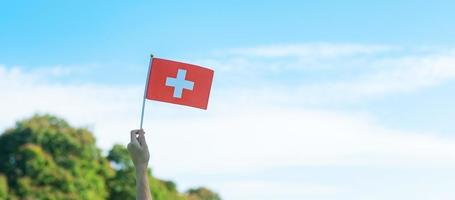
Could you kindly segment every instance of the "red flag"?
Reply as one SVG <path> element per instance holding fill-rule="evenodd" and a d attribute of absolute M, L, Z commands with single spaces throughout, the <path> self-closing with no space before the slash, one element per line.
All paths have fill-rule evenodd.
<path fill-rule="evenodd" d="M 195 65 L 157 58 L 153 58 L 147 87 L 146 99 L 155 100 L 194 107 L 203 109 L 207 109 L 208 102 L 214 71 L 210 69 Z"/>

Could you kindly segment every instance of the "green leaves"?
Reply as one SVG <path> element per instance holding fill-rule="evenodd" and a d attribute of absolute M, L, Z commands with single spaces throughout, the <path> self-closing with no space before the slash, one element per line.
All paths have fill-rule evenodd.
<path fill-rule="evenodd" d="M 31 118 L 17 122 L 15 127 L 7 130 L 0 136 L 0 199 L 44 199 L 48 200 L 69 199 L 88 199 L 92 200 L 105 199 L 117 200 L 135 199 L 135 169 L 128 152 L 123 145 L 114 145 L 106 157 L 101 154 L 101 150 L 97 147 L 92 133 L 85 129 L 72 127 L 65 121 L 52 115 L 36 115 Z M 150 169 L 148 173 L 151 190 L 154 200 L 220 200 L 215 193 L 217 198 L 206 198 L 207 194 L 212 195 L 209 190 L 197 190 L 186 195 L 178 192 L 175 183 L 158 179 L 152 176 Z"/>
<path fill-rule="evenodd" d="M 7 178 L 2 174 L 0 174 L 0 199 L 6 199 L 8 192 L 8 187 Z"/>
<path fill-rule="evenodd" d="M 200 188 L 192 189 L 188 190 L 187 192 L 188 196 L 188 200 L 221 200 L 221 199 L 218 194 L 215 193 L 206 188 L 202 187 L 198 187 Z"/>
<path fill-rule="evenodd" d="M 10 129 L 0 136 L 0 172 L 3 172 L 8 177 L 9 185 L 11 189 L 10 193 L 23 199 L 61 199 L 105 199 L 108 195 L 106 183 L 106 176 L 113 174 L 106 158 L 101 155 L 100 150 L 96 147 L 94 138 L 87 130 L 74 128 L 70 127 L 64 120 L 48 115 L 36 115 L 31 118 L 18 122 L 15 128 Z"/>

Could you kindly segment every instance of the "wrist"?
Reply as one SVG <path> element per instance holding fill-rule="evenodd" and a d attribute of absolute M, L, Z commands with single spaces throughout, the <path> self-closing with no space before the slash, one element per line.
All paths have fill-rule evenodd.
<path fill-rule="evenodd" d="M 137 173 L 146 173 L 147 171 L 147 165 L 143 164 L 139 164 L 135 166 L 136 172 Z"/>

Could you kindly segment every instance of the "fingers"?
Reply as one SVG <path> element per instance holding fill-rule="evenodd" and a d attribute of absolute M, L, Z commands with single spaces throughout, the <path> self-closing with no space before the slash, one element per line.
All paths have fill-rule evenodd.
<path fill-rule="evenodd" d="M 148 147 L 147 146 L 145 138 L 145 132 L 141 129 L 139 132 L 138 140 L 141 145 L 142 146 Z"/>
<path fill-rule="evenodd" d="M 139 142 L 138 139 L 137 135 L 141 132 L 143 133 L 143 130 L 141 129 L 134 129 L 136 130 L 131 130 L 130 134 L 131 140 L 131 142 Z"/>
<path fill-rule="evenodd" d="M 144 133 L 143 129 L 135 129 L 137 130 L 132 130 L 130 134 L 131 139 L 131 143 L 137 143 L 141 145 L 139 146 L 143 146 L 147 147 L 146 141 L 145 138 L 145 131 Z"/>
<path fill-rule="evenodd" d="M 132 130 L 130 133 L 131 140 L 130 141 L 130 142 L 137 141 L 136 136 L 136 130 Z"/>

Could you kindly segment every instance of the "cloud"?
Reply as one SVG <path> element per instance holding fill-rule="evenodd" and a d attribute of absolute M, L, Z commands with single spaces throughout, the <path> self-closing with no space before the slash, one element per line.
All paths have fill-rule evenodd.
<path fill-rule="evenodd" d="M 227 199 L 300 199 L 304 196 L 332 196 L 343 193 L 343 189 L 333 186 L 318 185 L 312 183 L 308 184 L 302 183 L 284 183 L 272 181 L 243 180 L 241 181 L 229 181 L 223 182 L 219 184 L 214 184 L 216 187 L 221 188 L 222 191 L 225 191 L 225 195 L 223 197 Z"/>
<path fill-rule="evenodd" d="M 342 43 L 315 43 L 311 44 L 291 44 L 273 45 L 261 46 L 245 48 L 235 48 L 226 51 L 227 55 L 253 56 L 258 57 L 295 57 L 328 58 L 362 55 L 375 54 L 392 51 L 397 49 L 397 47 L 389 45 L 370 45 Z"/>
<path fill-rule="evenodd" d="M 2 98 L 0 101 L 0 109 L 3 113 L 0 117 L 0 127 L 3 129 L 14 124 L 15 120 L 30 116 L 34 113 L 51 113 L 56 114 L 67 119 L 71 122 L 80 126 L 85 126 L 95 130 L 97 133 L 98 143 L 105 149 L 109 148 L 114 142 L 121 142 L 124 138 L 111 136 L 117 132 L 116 128 L 110 128 L 116 124 L 124 124 L 133 127 L 133 122 L 137 117 L 133 115 L 141 109 L 138 105 L 141 99 L 136 99 L 133 97 L 140 97 L 142 92 L 140 87 L 119 86 L 113 87 L 103 85 L 89 84 L 77 84 L 79 85 L 53 83 L 50 77 L 56 73 L 52 68 L 30 72 L 25 72 L 19 68 L 14 68 L 10 69 L 0 66 L 0 89 L 2 92 Z M 128 128 L 118 130 L 128 133 Z M 102 138 L 110 138 L 105 140 Z"/>
<path fill-rule="evenodd" d="M 301 99 L 312 99 L 319 102 L 328 100 L 341 101 L 356 101 L 364 99 L 370 99 L 394 94 L 414 92 L 420 90 L 440 85 L 451 80 L 455 79 L 455 53 L 449 52 L 447 53 L 433 54 L 422 56 L 407 56 L 390 59 L 380 59 L 371 61 L 368 67 L 373 68 L 365 73 L 354 77 L 349 80 L 341 80 L 328 83 L 319 83 L 299 86 L 298 90 L 301 95 Z"/>
<path fill-rule="evenodd" d="M 410 48 L 403 48 L 387 45 L 324 44 L 301 45 L 275 45 L 225 50 L 225 54 L 217 53 L 224 56 L 203 60 L 196 60 L 195 62 L 210 66 L 217 66 L 218 74 L 223 73 L 221 77 L 221 83 L 223 87 L 241 88 L 252 91 L 256 91 L 260 96 L 264 92 L 275 91 L 277 96 L 290 98 L 279 98 L 280 102 L 311 104 L 332 104 L 349 103 L 382 98 L 389 95 L 414 92 L 441 85 L 455 78 L 455 51 L 451 49 L 434 49 L 428 48 L 424 51 Z M 250 83 L 245 85 L 245 81 Z"/>
<path fill-rule="evenodd" d="M 454 62 L 454 51 L 434 52 L 419 55 L 403 53 L 391 56 L 374 56 L 396 50 L 385 47 L 367 50 L 360 46 L 343 53 L 321 53 L 322 57 L 327 56 L 333 58 L 322 65 L 335 65 L 329 68 L 314 65 L 311 69 L 299 65 L 304 52 L 290 54 L 291 47 L 281 53 L 272 51 L 264 55 L 265 59 L 255 55 L 212 59 L 227 66 L 237 63 L 234 70 L 217 70 L 209 110 L 205 111 L 161 103 L 147 102 L 145 118 L 146 137 L 150 144 L 154 174 L 174 179 L 185 179 L 181 174 L 233 175 L 232 182 L 219 181 L 216 186 L 222 194 L 228 194 L 233 197 L 258 196 L 260 190 L 278 187 L 275 183 L 253 179 L 249 181 L 234 175 L 239 172 L 246 173 L 257 170 L 267 170 L 290 166 L 370 166 L 411 168 L 416 167 L 455 168 L 455 140 L 439 137 L 431 133 L 414 132 L 384 128 L 373 116 L 353 110 L 343 112 L 311 107 L 315 102 L 324 105 L 334 102 L 364 101 L 384 96 L 417 91 L 443 84 L 455 77 Z M 56 114 L 65 118 L 75 125 L 88 127 L 95 132 L 98 144 L 106 151 L 115 143 L 127 144 L 129 131 L 138 127 L 143 85 L 104 85 L 97 83 L 62 83 L 51 81 L 62 76 L 71 77 L 72 71 L 66 71 L 65 66 L 58 69 L 49 68 L 37 71 L 25 71 L 21 68 L 0 66 L 0 90 L 2 94 L 0 101 L 0 128 L 4 129 L 13 125 L 16 120 L 27 117 L 36 112 Z M 316 184 L 286 183 L 289 187 L 275 191 L 277 195 L 288 193 L 299 195 L 324 193 L 331 194 L 343 192 L 342 188 Z M 359 71 L 354 74 L 335 76 L 329 79 L 307 81 L 302 79 L 333 71 Z M 255 64 L 270 63 L 264 70 Z M 280 58 L 286 55 L 296 57 L 289 60 Z M 366 64 L 350 68 L 351 63 Z M 251 73 L 250 67 L 256 68 L 259 73 Z M 287 78 L 296 76 L 305 78 L 293 80 Z M 242 188 L 257 192 L 244 193 Z M 202 182 L 193 179 L 189 185 Z M 281 63 L 289 68 L 280 69 Z M 339 65 L 334 62 L 346 59 Z M 274 79 L 275 74 L 285 75 Z"/>
<path fill-rule="evenodd" d="M 155 171 L 167 174 L 196 172 L 201 173 L 226 173 L 291 166 L 407 166 L 455 166 L 455 141 L 439 138 L 426 133 L 406 132 L 385 129 L 369 120 L 365 120 L 366 116 L 355 116 L 347 114 L 299 109 L 260 108 L 251 106 L 248 108 L 239 106 L 231 108 L 230 112 L 211 111 L 218 113 L 205 119 L 193 120 L 188 119 L 156 120 L 150 123 L 158 134 L 153 136 L 154 141 L 160 141 L 151 145 L 154 151 L 166 151 L 166 155 L 157 153 L 154 157 Z M 173 169 L 168 166 L 186 166 Z M 177 145 L 182 151 L 173 150 Z M 172 145 L 162 141 L 173 141 Z M 176 142 L 173 138 L 180 138 Z M 191 134 L 186 132 L 191 129 Z"/>
<path fill-rule="evenodd" d="M 212 66 L 219 70 L 234 72 L 245 72 L 245 70 L 252 70 L 256 72 L 271 71 L 296 70 L 319 68 L 335 68 L 344 63 L 346 64 L 354 60 L 360 61 L 365 58 L 397 52 L 401 49 L 395 46 L 387 45 L 370 45 L 342 43 L 314 43 L 310 44 L 293 44 L 273 45 L 227 49 L 214 52 L 213 57 L 194 61 L 196 63 L 204 63 L 205 65 Z"/>
<path fill-rule="evenodd" d="M 147 136 L 151 143 L 152 157 L 156 172 L 165 174 L 211 172 L 231 172 L 294 165 L 428 165 L 445 166 L 454 164 L 455 141 L 443 139 L 428 134 L 404 132 L 384 129 L 364 115 L 359 116 L 354 113 L 341 113 L 297 107 L 285 107 L 279 104 L 268 104 L 266 95 L 259 99 L 252 93 L 242 93 L 240 97 L 227 97 L 217 91 L 213 95 L 209 111 L 205 112 L 166 104 L 148 103 L 145 123 L 150 132 Z M 89 85 L 61 85 L 36 81 L 34 75 L 15 69 L 10 70 L 3 68 L 0 74 L 0 87 L 5 97 L 1 99 L 0 108 L 4 113 L 0 119 L 2 129 L 13 124 L 14 120 L 28 116 L 35 112 L 50 112 L 64 117 L 75 124 L 92 127 L 102 148 L 107 150 L 114 142 L 127 143 L 129 130 L 138 126 L 142 86 L 111 87 L 93 84 Z"/>

